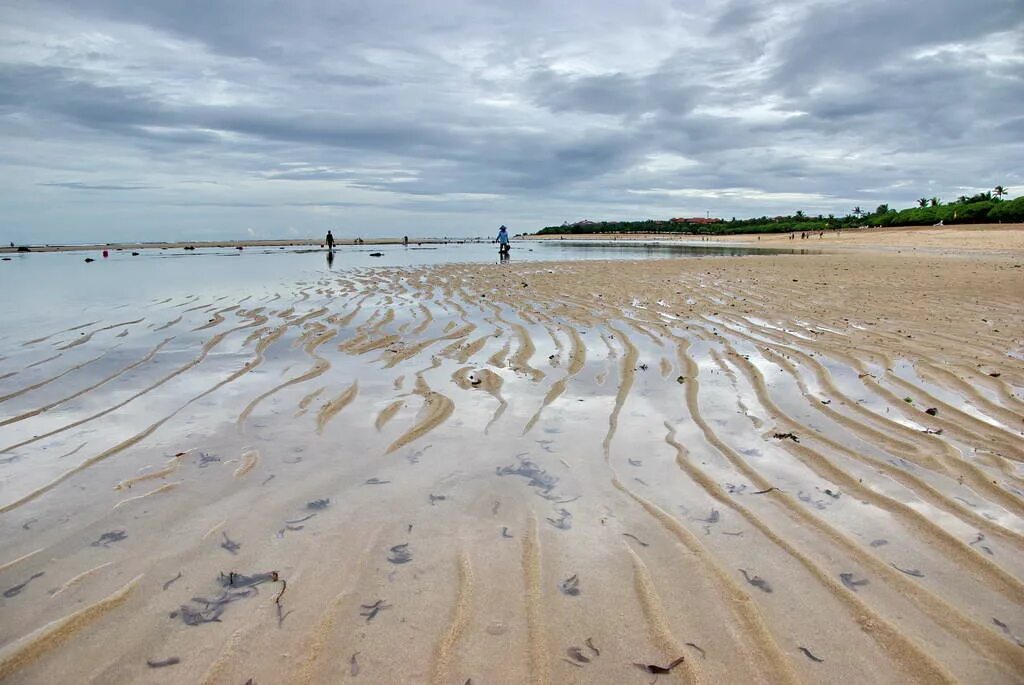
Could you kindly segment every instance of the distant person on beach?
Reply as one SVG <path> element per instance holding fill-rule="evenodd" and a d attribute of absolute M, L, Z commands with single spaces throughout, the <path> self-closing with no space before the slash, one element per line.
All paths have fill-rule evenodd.
<path fill-rule="evenodd" d="M 404 236 L 403 239 L 403 244 L 404 246 L 408 246 L 409 242 L 408 236 Z"/>
<path fill-rule="evenodd" d="M 335 241 L 331 231 L 328 230 L 325 241 L 329 250 L 333 251 L 335 243 Z"/>
<path fill-rule="evenodd" d="M 507 255 L 510 250 L 510 241 L 506 227 L 503 224 L 500 228 L 495 242 L 499 243 L 499 255 Z"/>

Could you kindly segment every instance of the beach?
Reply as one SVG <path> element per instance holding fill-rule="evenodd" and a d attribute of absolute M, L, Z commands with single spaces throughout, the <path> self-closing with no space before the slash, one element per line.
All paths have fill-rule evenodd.
<path fill-rule="evenodd" d="M 323 269 L 321 257 L 299 276 L 256 274 L 243 285 L 218 281 L 217 269 L 197 260 L 162 292 L 124 293 L 93 309 L 68 306 L 4 329 L 0 342 L 0 683 L 135 683 L 778 683 L 1015 683 L 1024 670 L 1024 228 L 993 226 L 876 230 L 791 240 L 789 234 L 716 240 L 808 252 L 662 259 L 516 261 L 532 241 L 513 241 L 512 261 Z"/>
<path fill-rule="evenodd" d="M 1024 251 L 1024 224 L 967 224 L 962 225 L 938 227 L 917 226 L 907 227 L 847 229 L 809 232 L 807 239 L 802 239 L 798 231 L 792 240 L 789 233 L 710 235 L 657 233 L 544 235 L 531 236 L 530 240 L 598 240 L 687 242 L 704 240 L 721 243 L 816 249 L 909 249 L 963 251 Z"/>

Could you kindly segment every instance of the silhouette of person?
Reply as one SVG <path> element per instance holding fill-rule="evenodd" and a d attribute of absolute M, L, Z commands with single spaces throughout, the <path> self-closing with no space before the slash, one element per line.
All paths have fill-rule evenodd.
<path fill-rule="evenodd" d="M 325 241 L 327 245 L 329 251 L 333 251 L 335 243 L 335 241 L 331 231 L 328 230 Z"/>

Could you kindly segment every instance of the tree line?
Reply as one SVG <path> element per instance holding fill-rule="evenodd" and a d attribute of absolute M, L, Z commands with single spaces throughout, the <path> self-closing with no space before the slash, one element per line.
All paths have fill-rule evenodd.
<path fill-rule="evenodd" d="M 1007 193 L 1003 186 L 996 186 L 992 191 L 961 197 L 944 204 L 938 197 L 920 198 L 916 207 L 899 210 L 891 209 L 888 204 L 879 205 L 872 213 L 855 206 L 846 216 L 824 215 L 810 216 L 799 209 L 791 215 L 772 217 L 764 216 L 746 219 L 733 219 L 704 224 L 691 224 L 652 219 L 637 221 L 607 221 L 546 227 L 538 231 L 539 235 L 607 233 L 679 233 L 703 235 L 722 235 L 746 233 L 768 233 L 811 232 L 846 228 L 904 226 L 929 226 L 937 224 L 1009 223 L 1024 222 L 1024 196 L 1009 200 L 1003 198 Z"/>

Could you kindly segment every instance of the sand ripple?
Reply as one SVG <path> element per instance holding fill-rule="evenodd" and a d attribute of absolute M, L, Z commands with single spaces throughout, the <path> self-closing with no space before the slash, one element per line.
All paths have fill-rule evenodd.
<path fill-rule="evenodd" d="M 84 662 L 97 682 L 158 682 L 651 682 L 637 665 L 681 663 L 658 679 L 680 682 L 1017 682 L 1024 664 L 1024 348 L 1016 256 L 846 253 L 835 255 L 645 262 L 484 265 L 309 272 L 298 281 L 248 293 L 172 293 L 110 319 L 67 327 L 62 321 L 0 340 L 0 537 L 6 561 L 0 564 L 0 680 L 62 683 Z"/>

